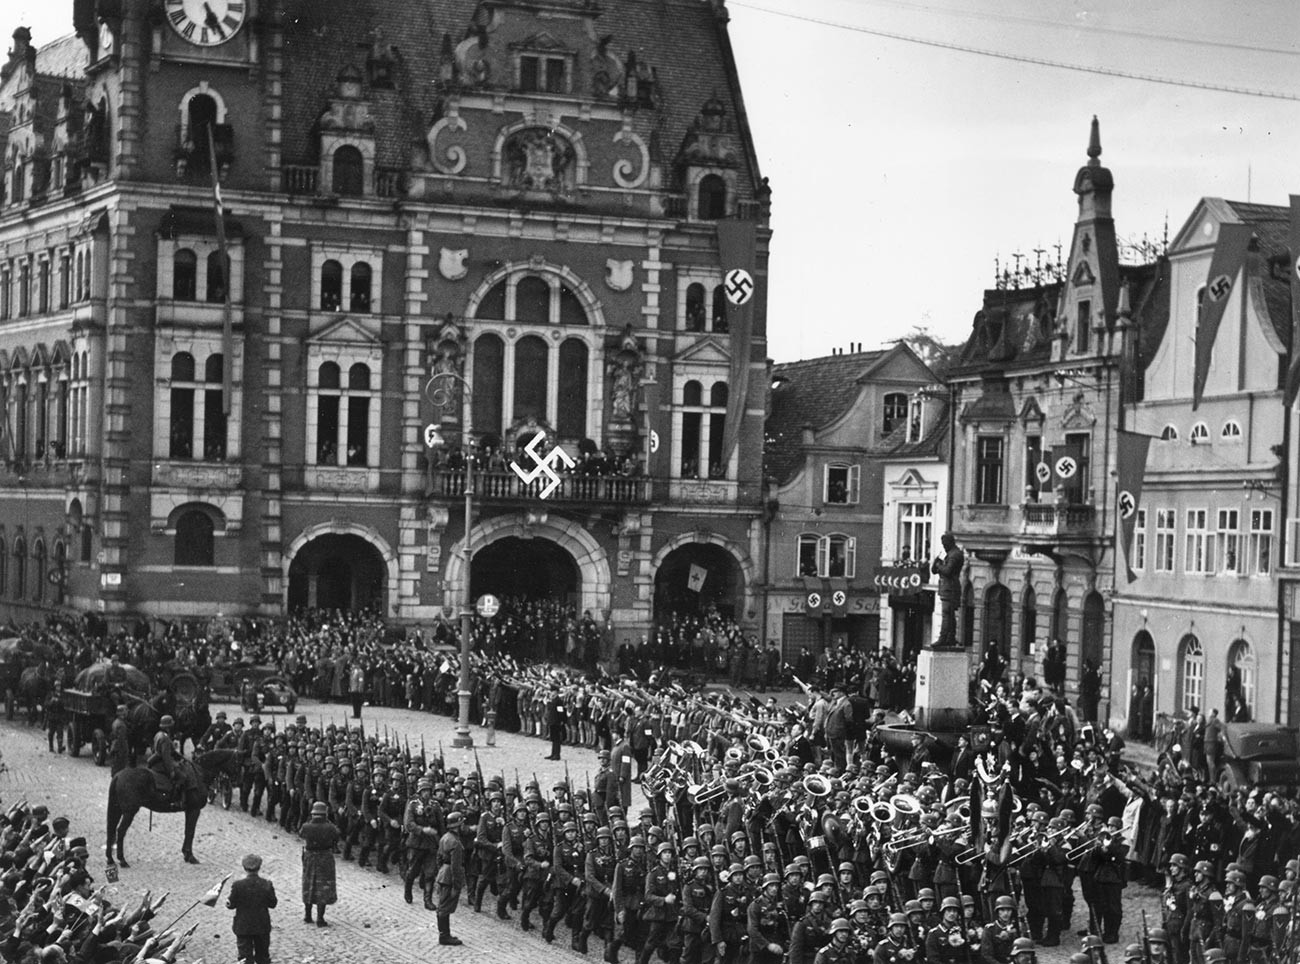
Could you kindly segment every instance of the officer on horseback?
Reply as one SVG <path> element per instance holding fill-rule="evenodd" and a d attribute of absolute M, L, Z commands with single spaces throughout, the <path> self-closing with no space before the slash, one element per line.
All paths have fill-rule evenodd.
<path fill-rule="evenodd" d="M 177 754 L 172 734 L 175 719 L 170 715 L 163 715 L 159 722 L 159 730 L 154 737 L 151 746 L 151 754 L 147 762 L 148 768 L 165 778 L 167 790 L 165 795 L 178 802 L 185 789 L 181 784 L 181 773 L 177 763 Z"/>

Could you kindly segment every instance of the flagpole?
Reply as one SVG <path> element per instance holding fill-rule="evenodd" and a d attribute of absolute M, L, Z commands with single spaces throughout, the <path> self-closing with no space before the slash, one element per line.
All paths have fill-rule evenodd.
<path fill-rule="evenodd" d="M 218 170 L 215 151 L 214 125 L 208 123 L 208 148 L 214 200 L 214 211 L 218 243 L 224 272 L 223 327 L 222 332 L 223 370 L 223 413 L 228 419 L 231 414 L 233 390 L 233 347 L 232 288 L 233 274 L 231 260 L 228 253 L 224 221 L 224 210 L 220 190 Z"/>

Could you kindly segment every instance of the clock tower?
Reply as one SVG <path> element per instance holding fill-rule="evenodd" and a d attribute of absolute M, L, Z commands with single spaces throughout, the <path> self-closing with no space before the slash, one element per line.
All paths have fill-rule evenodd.
<path fill-rule="evenodd" d="M 251 66 L 257 61 L 257 51 L 255 21 L 258 14 L 259 0 L 155 0 L 150 7 L 152 54 L 155 60 Z"/>

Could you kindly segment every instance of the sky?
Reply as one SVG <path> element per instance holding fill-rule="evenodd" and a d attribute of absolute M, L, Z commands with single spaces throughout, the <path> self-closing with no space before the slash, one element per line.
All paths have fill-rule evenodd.
<path fill-rule="evenodd" d="M 1300 4 L 1288 0 L 728 0 L 731 38 L 760 165 L 773 190 L 768 316 L 769 355 L 778 362 L 814 357 L 861 342 L 867 349 L 888 344 L 922 324 L 946 341 L 963 341 L 999 262 L 1055 260 L 1057 244 L 1068 245 L 1076 206 L 1071 184 L 1085 157 L 1091 116 L 1100 118 L 1103 162 L 1115 175 L 1114 214 L 1120 239 L 1134 242 L 1174 235 L 1202 196 L 1287 205 L 1289 191 L 1300 193 Z M 29 25 L 39 45 L 70 31 L 71 3 L 11 2 L 4 21 Z M 1117 74 L 1191 83 L 1193 88 Z"/>

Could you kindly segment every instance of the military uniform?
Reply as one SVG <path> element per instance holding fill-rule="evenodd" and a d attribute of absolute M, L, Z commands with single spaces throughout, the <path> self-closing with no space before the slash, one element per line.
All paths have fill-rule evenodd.
<path fill-rule="evenodd" d="M 580 943 L 585 953 L 587 935 L 595 933 L 606 941 L 608 946 L 613 940 L 613 922 L 612 891 L 618 860 L 612 845 L 612 836 L 606 827 L 598 830 L 596 846 L 586 854 L 584 871 L 587 899 Z M 609 844 L 602 847 L 601 840 L 609 840 Z"/>
<path fill-rule="evenodd" d="M 526 817 L 521 819 L 522 810 L 516 809 L 515 817 L 504 824 L 502 831 L 501 854 L 497 884 L 497 916 L 501 919 L 509 919 L 506 906 L 518 901 L 521 892 L 525 867 L 524 862 L 528 836 Z"/>
<path fill-rule="evenodd" d="M 637 964 L 647 964 L 653 952 L 662 946 L 666 946 L 677 925 L 680 908 L 678 901 L 680 883 L 677 872 L 671 865 L 666 866 L 660 860 L 648 870 L 645 878 L 644 899 L 641 917 L 647 928 L 643 945 L 637 957 Z M 670 846 L 661 843 L 661 848 Z"/>
<path fill-rule="evenodd" d="M 472 904 L 476 912 L 481 912 L 483 898 L 489 886 L 499 889 L 497 882 L 502 858 L 502 843 L 505 820 L 501 814 L 489 808 L 478 820 L 474 841 L 474 852 L 476 856 L 476 877 L 472 893 Z"/>
<path fill-rule="evenodd" d="M 544 922 L 549 915 L 549 896 L 545 887 L 554 854 L 554 843 L 550 830 L 549 815 L 540 814 L 532 831 L 526 841 L 524 853 L 524 870 L 521 894 L 521 929 L 529 931 L 532 927 L 530 916 L 534 908 L 539 910 Z"/>
<path fill-rule="evenodd" d="M 644 839 L 634 836 L 629 843 L 629 854 L 616 864 L 611 903 L 615 918 L 615 939 L 606 952 L 605 961 L 611 964 L 616 961 L 618 951 L 623 944 L 634 945 L 641 940 L 644 930 L 638 911 L 640 907 L 648 871 L 644 849 Z"/>
<path fill-rule="evenodd" d="M 560 920 L 568 917 L 580 904 L 585 874 L 586 858 L 585 848 L 576 838 L 576 826 L 570 823 L 565 826 L 562 839 L 555 844 L 552 857 L 552 871 L 551 906 L 543 931 L 543 938 L 549 942 L 553 940 L 555 926 Z M 572 948 L 579 951 L 578 942 L 580 927 L 572 935 Z M 570 833 L 575 835 L 570 839 Z"/>
<path fill-rule="evenodd" d="M 783 961 L 789 941 L 790 929 L 784 903 L 778 898 L 770 898 L 764 895 L 751 902 L 748 913 L 748 930 L 751 964 L 779 964 Z M 772 950 L 772 946 L 780 946 L 780 952 Z"/>
<path fill-rule="evenodd" d="M 721 964 L 732 964 L 740 958 L 747 938 L 747 912 L 752 896 L 743 874 L 737 871 L 731 876 L 726 885 L 716 892 L 710 911 L 710 934 L 715 943 L 726 944 L 721 956 Z"/>
<path fill-rule="evenodd" d="M 692 871 L 692 878 L 683 886 L 681 900 L 682 964 L 701 964 L 714 958 L 709 918 L 713 902 L 715 889 L 711 880 L 711 875 Z M 708 858 L 699 858 L 706 863 Z"/>
<path fill-rule="evenodd" d="M 420 795 L 411 798 L 406 804 L 402 824 L 405 835 L 404 842 L 406 865 L 404 876 L 404 899 L 410 904 L 413 900 L 413 884 L 418 878 L 424 893 L 424 907 L 433 911 L 433 878 L 436 868 L 435 860 L 443 830 L 443 817 L 436 804 Z M 416 794 L 432 788 L 428 783 L 422 781 Z"/>

